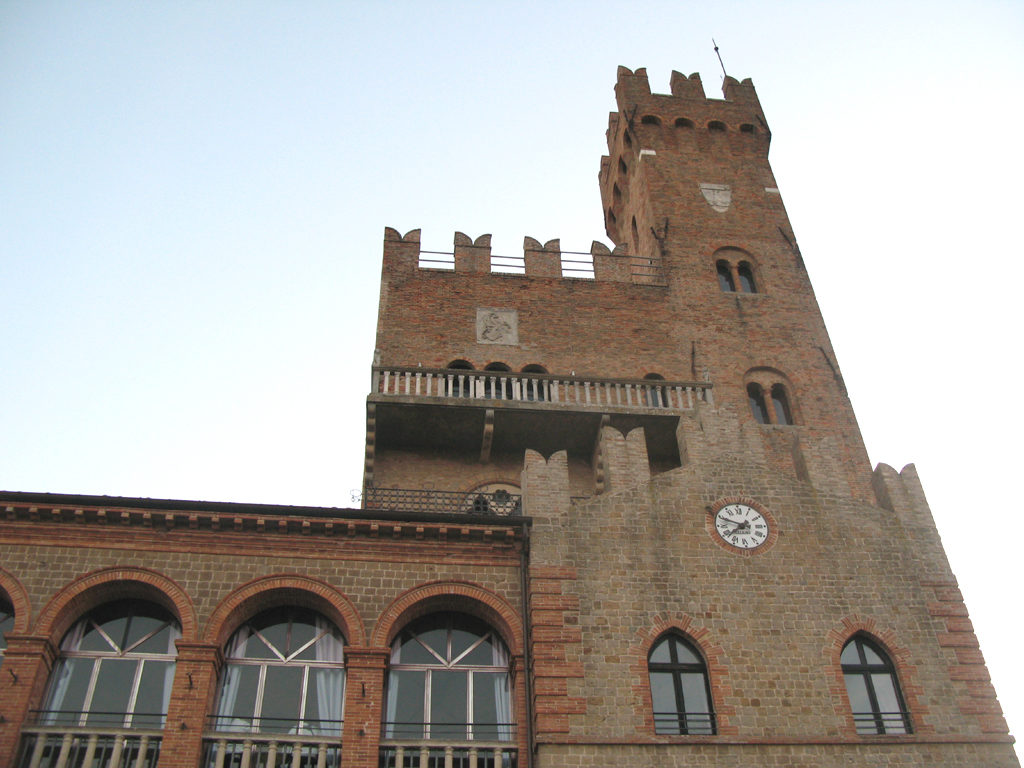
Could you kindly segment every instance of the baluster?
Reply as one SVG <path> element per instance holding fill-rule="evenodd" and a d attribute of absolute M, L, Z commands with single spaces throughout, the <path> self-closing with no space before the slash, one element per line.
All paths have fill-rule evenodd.
<path fill-rule="evenodd" d="M 419 396 L 421 393 L 422 372 L 416 372 L 415 377 L 415 395 Z"/>
<path fill-rule="evenodd" d="M 220 739 L 216 742 L 215 753 L 215 761 L 214 768 L 223 768 L 227 747 L 227 743 L 225 739 Z"/>
<path fill-rule="evenodd" d="M 503 766 L 502 757 L 502 747 L 495 747 L 493 751 L 494 759 L 494 764 L 495 768 L 498 768 L 499 766 Z"/>
<path fill-rule="evenodd" d="M 633 385 L 628 383 L 625 385 L 626 393 L 627 406 L 633 406 Z"/>
<path fill-rule="evenodd" d="M 54 768 L 65 768 L 66 763 L 68 758 L 68 754 L 72 746 L 73 734 L 67 732 L 63 737 L 57 760 Z"/>
<path fill-rule="evenodd" d="M 444 748 L 444 768 L 453 768 L 453 747 L 449 745 Z"/>
<path fill-rule="evenodd" d="M 404 394 L 409 396 L 411 387 L 411 382 L 412 376 L 410 371 L 406 371 L 404 375 Z"/>
<path fill-rule="evenodd" d="M 388 394 L 390 383 L 390 371 L 385 369 L 383 379 L 383 387 L 381 391 L 384 394 Z"/>
<path fill-rule="evenodd" d="M 89 736 L 85 756 L 81 764 L 87 768 L 91 768 L 94 758 L 95 751 L 97 746 L 98 734 L 93 734 Z"/>
<path fill-rule="evenodd" d="M 559 402 L 558 380 L 554 380 L 549 383 L 549 388 L 548 390 L 550 397 L 551 402 Z"/>
<path fill-rule="evenodd" d="M 148 750 L 149 735 L 143 735 L 139 741 L 139 751 L 134 764 L 133 768 L 144 768 Z M 86 762 L 84 766 L 88 767 L 90 763 Z"/>
<path fill-rule="evenodd" d="M 266 768 L 276 768 L 278 745 L 277 740 L 269 742 L 267 753 Z"/>
<path fill-rule="evenodd" d="M 587 405 L 591 404 L 590 384 L 589 380 L 584 382 L 584 387 L 585 401 Z"/>
<path fill-rule="evenodd" d="M 29 768 L 39 768 L 40 762 L 42 757 L 42 753 L 46 743 L 46 736 L 43 734 L 37 734 L 32 753 L 31 759 L 29 764 Z"/>
<path fill-rule="evenodd" d="M 114 738 L 114 741 L 109 762 L 109 765 L 114 766 L 120 766 L 121 758 L 125 743 L 125 739 L 119 736 Z M 61 768 L 58 764 L 57 768 Z"/>
<path fill-rule="evenodd" d="M 471 747 L 469 750 L 469 757 L 468 768 L 477 768 L 477 762 L 478 752 L 476 747 Z M 500 764 L 495 766 L 494 768 L 501 768 Z"/>
<path fill-rule="evenodd" d="M 428 747 L 424 746 L 420 748 L 420 757 L 419 768 L 429 768 L 429 751 Z"/>
<path fill-rule="evenodd" d="M 253 749 L 253 742 L 247 739 L 243 741 L 242 757 L 239 768 L 249 768 Z"/>
<path fill-rule="evenodd" d="M 431 393 L 431 388 L 433 381 L 433 373 L 427 373 L 426 376 L 426 388 L 425 386 L 427 396 L 431 396 L 432 392 Z"/>
<path fill-rule="evenodd" d="M 317 746 L 317 768 L 326 768 L 327 751 L 328 747 L 327 742 L 320 742 Z"/>
<path fill-rule="evenodd" d="M 622 389 L 621 384 L 617 383 L 613 385 L 616 397 L 616 405 L 622 405 Z"/>
<path fill-rule="evenodd" d="M 300 768 L 305 744 L 302 742 L 292 742 L 292 753 L 291 768 Z"/>
<path fill-rule="evenodd" d="M 398 746 L 395 750 L 395 763 L 394 768 L 404 768 L 404 746 Z"/>

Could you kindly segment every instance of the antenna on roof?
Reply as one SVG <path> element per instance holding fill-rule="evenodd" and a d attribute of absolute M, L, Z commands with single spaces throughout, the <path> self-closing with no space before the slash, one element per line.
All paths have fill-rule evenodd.
<path fill-rule="evenodd" d="M 723 63 L 722 58 L 719 52 L 719 48 L 717 44 L 713 38 L 712 39 L 715 54 L 718 58 L 723 74 L 723 79 L 727 77 L 727 73 Z"/>

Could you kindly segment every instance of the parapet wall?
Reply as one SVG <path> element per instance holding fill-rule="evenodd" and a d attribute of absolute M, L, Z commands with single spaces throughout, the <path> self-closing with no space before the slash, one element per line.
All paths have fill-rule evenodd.
<path fill-rule="evenodd" d="M 385 227 L 384 252 L 385 271 L 393 274 L 410 273 L 416 270 L 443 271 L 466 273 L 515 275 L 536 278 L 561 278 L 650 285 L 665 285 L 660 263 L 654 259 L 639 257 L 629 252 L 624 244 L 612 250 L 599 241 L 593 241 L 589 252 L 561 251 L 559 238 L 544 242 L 525 236 L 522 255 L 501 255 L 491 253 L 491 234 L 484 234 L 474 239 L 461 232 L 455 232 L 452 252 L 423 251 L 421 247 L 421 230 L 415 229 L 403 235 L 393 228 Z"/>

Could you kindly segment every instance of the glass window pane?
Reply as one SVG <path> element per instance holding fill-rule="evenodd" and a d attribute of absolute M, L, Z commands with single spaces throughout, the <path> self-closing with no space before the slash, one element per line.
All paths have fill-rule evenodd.
<path fill-rule="evenodd" d="M 163 726 L 163 716 L 166 714 L 174 672 L 174 663 L 152 660 L 144 661 L 135 705 L 133 709 L 134 715 L 131 722 L 133 727 L 146 728 L 158 728 Z"/>
<path fill-rule="evenodd" d="M 886 661 L 877 654 L 872 648 L 871 646 L 865 643 L 861 643 L 867 663 L 869 664 L 886 665 Z"/>
<path fill-rule="evenodd" d="M 438 659 L 432 654 L 414 637 L 406 637 L 402 642 L 398 650 L 398 658 L 395 663 L 410 664 L 439 664 Z M 441 647 L 439 652 L 444 659 L 444 632 L 435 630 L 433 636 L 429 638 L 435 642 L 439 639 L 436 635 L 440 632 Z"/>
<path fill-rule="evenodd" d="M 391 738 L 422 738 L 423 734 L 424 713 L 425 671 L 396 671 L 392 670 L 389 677 L 387 717 L 388 719 L 387 736 Z"/>
<path fill-rule="evenodd" d="M 73 659 L 61 659 L 51 678 L 49 698 L 45 709 L 54 713 L 46 717 L 47 724 L 77 724 L 78 714 L 83 711 L 86 694 L 96 659 L 75 658 Z"/>
<path fill-rule="evenodd" d="M 302 698 L 303 666 L 279 666 L 267 665 L 266 670 L 260 724 L 260 730 L 267 732 L 293 732 L 297 730 Z"/>
<path fill-rule="evenodd" d="M 653 706 L 655 713 L 677 712 L 677 705 L 673 680 L 673 674 L 669 672 L 650 672 L 650 677 Z"/>
<path fill-rule="evenodd" d="M 173 642 L 181 635 L 176 626 L 177 625 L 169 624 L 164 626 L 155 634 L 133 648 L 132 651 L 136 653 L 171 654 L 176 654 L 176 649 Z"/>
<path fill-rule="evenodd" d="M 14 624 L 14 618 L 13 611 L 8 607 L 0 604 L 0 653 L 6 648 L 6 644 L 5 635 L 9 632 L 13 630 Z"/>
<path fill-rule="evenodd" d="M 166 621 L 165 619 L 144 615 L 133 615 L 129 619 L 123 646 L 123 650 L 131 649 L 143 638 L 160 628 Z"/>
<path fill-rule="evenodd" d="M 745 265 L 740 265 L 738 272 L 741 289 L 743 292 L 750 293 L 755 293 L 755 288 L 752 272 L 749 266 Z"/>
<path fill-rule="evenodd" d="M 665 638 L 655 646 L 651 653 L 650 662 L 655 663 L 668 663 L 671 661 L 669 649 L 669 645 L 671 638 Z"/>
<path fill-rule="evenodd" d="M 289 656 L 312 640 L 318 633 L 311 617 L 296 617 L 292 622 L 290 643 L 287 650 Z M 311 648 L 304 653 L 313 653 L 315 659 L 315 653 Z"/>
<path fill-rule="evenodd" d="M 94 652 L 115 652 L 119 649 L 111 643 L 99 630 L 95 624 L 90 621 L 77 645 L 71 647 L 65 644 L 62 650 Z M 127 620 L 121 619 L 121 625 L 117 627 L 116 622 L 107 622 L 108 626 L 104 626 L 104 632 L 108 632 L 108 628 L 115 630 L 115 634 L 110 636 L 115 643 L 119 640 L 119 636 L 116 630 L 120 629 L 122 633 Z M 68 640 L 72 639 L 73 632 L 68 634 Z"/>
<path fill-rule="evenodd" d="M 287 645 L 288 621 L 280 621 L 258 629 L 261 636 L 262 635 L 266 644 L 277 651 L 282 656 L 287 656 Z"/>
<path fill-rule="evenodd" d="M 887 673 L 877 673 L 871 675 L 871 679 L 880 711 L 890 713 L 900 711 L 900 706 L 893 681 L 892 676 Z"/>
<path fill-rule="evenodd" d="M 702 733 L 709 734 L 713 732 L 712 721 L 709 716 L 710 708 L 707 695 L 704 673 L 679 673 L 683 691 L 684 709 L 686 716 L 686 727 L 688 733 Z"/>
<path fill-rule="evenodd" d="M 277 659 L 279 658 L 258 635 L 252 634 L 246 641 L 244 650 L 240 657 L 250 659 Z"/>
<path fill-rule="evenodd" d="M 857 648 L 857 641 L 850 641 L 843 649 L 840 660 L 843 665 L 857 665 L 861 664 Z"/>
<path fill-rule="evenodd" d="M 673 637 L 672 640 L 675 646 L 677 661 L 680 663 L 691 663 L 702 664 L 700 657 L 684 642 L 678 638 Z"/>
<path fill-rule="evenodd" d="M 844 677 L 850 702 L 851 709 L 855 715 L 859 713 L 871 713 L 872 710 L 864 677 L 860 674 L 846 674 Z"/>
<path fill-rule="evenodd" d="M 260 667 L 253 665 L 227 664 L 221 691 L 218 724 L 219 728 L 241 727 L 251 725 L 255 710 L 259 679 Z"/>
<path fill-rule="evenodd" d="M 343 700 L 344 700 L 344 669 L 326 669 L 310 668 L 308 675 L 303 732 L 315 733 L 340 737 Z"/>
<path fill-rule="evenodd" d="M 468 719 L 467 706 L 467 695 L 468 673 L 460 671 L 449 671 L 438 669 L 432 671 L 430 721 L 432 738 L 450 738 L 463 739 L 468 737 L 465 725 Z"/>
<path fill-rule="evenodd" d="M 473 738 L 479 740 L 500 740 L 507 732 L 508 728 L 499 728 L 500 725 L 506 725 L 510 719 L 510 699 L 507 673 L 473 672 Z"/>
<path fill-rule="evenodd" d="M 729 265 L 724 262 L 719 262 L 716 266 L 717 273 L 719 282 L 720 290 L 724 292 L 730 292 L 734 290 L 733 282 Z"/>
<path fill-rule="evenodd" d="M 124 724 L 139 662 L 133 659 L 121 659 L 107 658 L 98 662 L 99 669 L 91 701 L 88 706 L 90 713 L 86 721 L 88 726 L 120 726 Z"/>

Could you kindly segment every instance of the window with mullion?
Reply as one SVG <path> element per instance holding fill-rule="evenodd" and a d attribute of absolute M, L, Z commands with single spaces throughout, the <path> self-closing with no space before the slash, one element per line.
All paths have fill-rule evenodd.
<path fill-rule="evenodd" d="M 648 663 L 655 728 L 656 733 L 682 735 L 715 734 L 715 724 L 711 704 L 711 695 L 706 666 L 703 660 L 693 647 L 679 636 L 669 634 L 652 647 Z"/>
<path fill-rule="evenodd" d="M 511 738 L 510 696 L 507 649 L 493 630 L 469 616 L 448 613 L 426 616 L 406 628 L 394 642 L 389 673 L 387 705 L 384 737 L 398 739 L 430 739 L 456 741 L 505 741 Z"/>
<path fill-rule="evenodd" d="M 856 634 L 843 648 L 840 659 L 842 671 L 857 732 L 863 735 L 907 734 L 911 732 L 910 720 L 901 693 L 893 664 L 885 652 L 865 637 Z"/>

